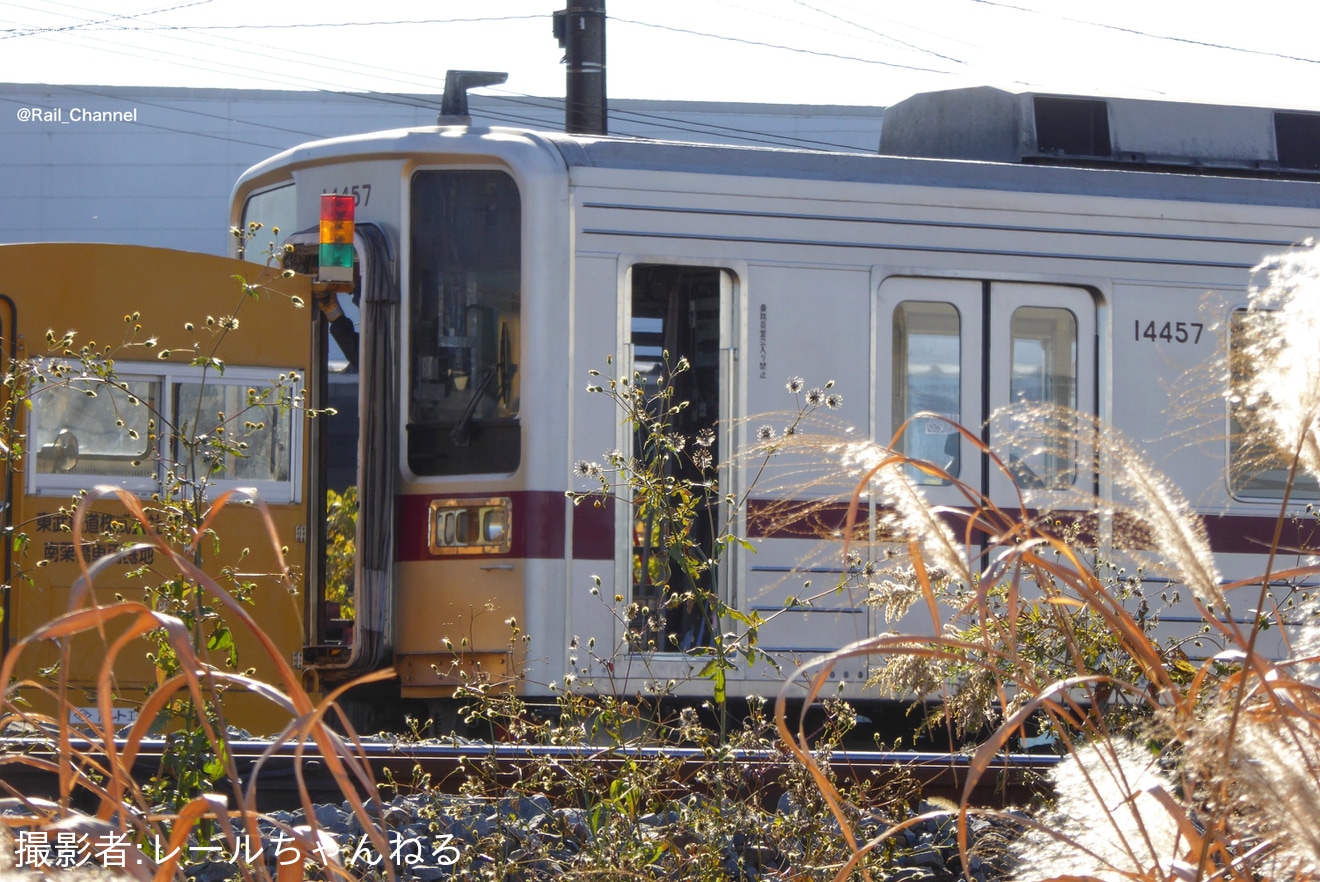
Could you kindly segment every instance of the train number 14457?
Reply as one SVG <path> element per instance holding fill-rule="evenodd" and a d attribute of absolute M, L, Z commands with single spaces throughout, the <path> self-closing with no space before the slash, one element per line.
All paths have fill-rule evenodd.
<path fill-rule="evenodd" d="M 1152 342 L 1160 340 L 1179 343 L 1199 343 L 1204 329 L 1204 324 L 1199 322 L 1166 321 L 1161 324 L 1156 321 L 1143 321 L 1139 319 L 1134 321 L 1134 340 L 1139 342 L 1144 339 Z"/>

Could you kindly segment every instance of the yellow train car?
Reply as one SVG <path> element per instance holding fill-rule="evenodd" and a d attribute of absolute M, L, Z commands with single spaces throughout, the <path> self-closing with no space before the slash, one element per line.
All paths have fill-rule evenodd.
<path fill-rule="evenodd" d="M 283 278 L 280 271 L 221 257 L 134 246 L 85 244 L 0 245 L 0 336 L 6 373 L 24 377 L 31 405 L 11 408 L 11 466 L 5 476 L 4 525 L 4 616 L 0 629 L 6 652 L 72 607 L 140 600 L 160 611 L 191 615 L 192 636 L 219 669 L 254 670 L 256 677 L 272 683 L 276 665 L 248 630 L 231 620 L 228 634 L 209 614 L 222 606 L 204 592 L 192 598 L 169 554 L 149 542 L 144 530 L 194 529 L 198 519 L 215 516 L 190 556 L 215 583 L 245 598 L 245 607 L 290 662 L 304 642 L 308 449 L 302 394 L 312 346 L 306 277 Z M 79 635 L 63 663 L 54 643 L 24 645 L 17 678 L 52 684 L 60 673 L 68 679 L 70 707 L 98 720 L 94 694 L 113 631 Z M 130 722 L 161 675 L 148 655 L 159 651 L 155 641 L 137 637 L 114 668 L 115 723 Z M 238 687 L 224 701 L 226 722 L 257 734 L 277 730 L 284 722 L 263 699 Z M 56 705 L 36 686 L 22 690 L 35 709 L 52 713 Z M 129 511 L 135 499 L 148 511 L 146 526 Z M 85 566 L 90 573 L 91 594 L 79 589 Z M 190 502 L 198 516 L 178 520 Z M 78 514 L 79 494 L 90 497 Z"/>

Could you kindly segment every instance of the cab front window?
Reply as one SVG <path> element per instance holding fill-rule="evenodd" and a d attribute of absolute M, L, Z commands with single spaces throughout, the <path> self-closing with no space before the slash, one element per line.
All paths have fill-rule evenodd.
<path fill-rule="evenodd" d="M 411 291 L 407 459 L 410 470 L 416 475 L 453 475 L 514 472 L 520 461 L 518 350 L 520 341 L 521 255 L 521 207 L 518 189 L 510 175 L 498 170 L 422 170 L 413 176 L 411 195 Z"/>

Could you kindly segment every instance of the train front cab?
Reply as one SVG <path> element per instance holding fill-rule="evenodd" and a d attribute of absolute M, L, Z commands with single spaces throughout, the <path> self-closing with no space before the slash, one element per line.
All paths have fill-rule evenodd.
<path fill-rule="evenodd" d="M 282 228 L 309 231 L 293 239 L 295 269 L 315 271 L 315 230 L 322 193 L 356 194 L 356 291 L 337 295 L 343 310 L 358 310 L 359 360 L 356 373 L 335 354 L 323 319 L 317 318 L 321 376 L 311 386 L 343 412 L 325 419 L 312 443 L 321 491 L 355 485 L 361 502 L 352 598 L 356 616 L 348 623 L 326 603 L 324 537 L 317 542 L 303 656 L 307 682 L 321 689 L 393 665 L 398 689 L 377 685 L 356 694 L 384 714 L 398 713 L 401 697 L 414 709 L 443 704 L 463 682 L 512 682 L 514 673 L 528 671 L 524 635 L 562 632 L 564 564 L 568 552 L 566 482 L 566 377 L 545 367 L 565 363 L 568 328 L 563 166 L 527 139 L 497 138 L 495 148 L 476 137 L 446 144 L 443 130 L 409 133 L 394 157 L 374 154 L 359 161 L 331 148 L 325 160 L 286 165 L 276 159 L 240 183 L 235 195 L 235 223 L 281 221 Z"/>

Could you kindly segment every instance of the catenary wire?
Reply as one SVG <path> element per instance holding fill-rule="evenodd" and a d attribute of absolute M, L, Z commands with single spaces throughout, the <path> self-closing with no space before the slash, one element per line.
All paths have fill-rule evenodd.
<path fill-rule="evenodd" d="M 192 0 L 192 2 L 182 3 L 167 7 L 129 14 L 104 14 L 109 17 L 96 22 L 37 28 L 33 28 L 23 31 L 16 29 L 6 29 L 0 39 L 4 39 L 85 29 L 94 25 L 100 25 L 115 21 L 129 20 L 209 4 L 214 0 Z M 49 10 L 37 9 L 8 2 L 9 6 L 36 12 L 46 12 Z"/>
<path fill-rule="evenodd" d="M 1258 56 L 1310 64 L 1320 64 L 1320 59 L 1294 55 L 1265 50 L 1260 50 L 1166 34 L 1158 34 L 1134 28 L 1066 16 L 1059 16 L 1062 20 L 1077 24 L 1153 39 Z M 1018 11 L 1036 15 L 1044 15 L 1040 10 L 994 0 L 969 0 L 973 3 Z"/>
<path fill-rule="evenodd" d="M 886 41 L 923 54 L 927 54 L 946 61 L 950 61 L 956 64 L 966 64 L 963 60 L 937 52 L 897 38 L 860 23 L 801 0 L 790 0 L 795 4 L 804 8 L 844 23 L 850 26 L 884 38 Z"/>
<path fill-rule="evenodd" d="M 675 120 L 657 113 L 646 113 L 617 110 L 613 115 L 620 120 L 644 121 L 672 131 L 711 136 L 734 134 L 744 141 L 777 146 L 804 146 L 820 149 L 835 149 L 856 150 L 853 146 L 820 140 L 771 135 L 735 127 Z M 377 92 L 367 93 L 343 92 L 367 100 L 382 100 L 406 106 L 419 106 L 419 96 Z M 544 119 L 525 117 L 484 108 L 482 112 L 494 120 L 538 128 L 545 126 Z M 302 78 L 278 78 L 267 75 L 261 79 L 285 85 L 306 85 L 315 81 Z M 198 67 L 191 56 L 185 56 L 159 49 L 147 49 L 155 54 L 183 60 L 188 66 Z M 309 63 L 339 71 L 344 65 L 328 65 L 314 60 Z M 434 85 L 423 78 L 414 78 L 414 82 L 424 88 Z M 98 13 L 93 10 L 71 4 L 59 4 L 84 12 Z M 126 52 L 119 46 L 112 51 L 132 57 L 145 57 Z M 437 107 L 439 102 L 422 100 L 420 104 L 424 107 Z M 245 45 L 235 50 L 257 54 L 261 54 Z M 208 41 L 188 40 L 192 42 L 218 48 Z M 317 134 L 288 130 L 292 133 L 309 135 L 313 137 L 322 136 Z M 328 92 L 335 91 L 321 88 L 317 91 Z M 177 107 L 178 112 L 190 112 Z M 407 82 L 397 76 L 396 81 Z M 531 106 L 547 106 L 542 103 Z"/>

